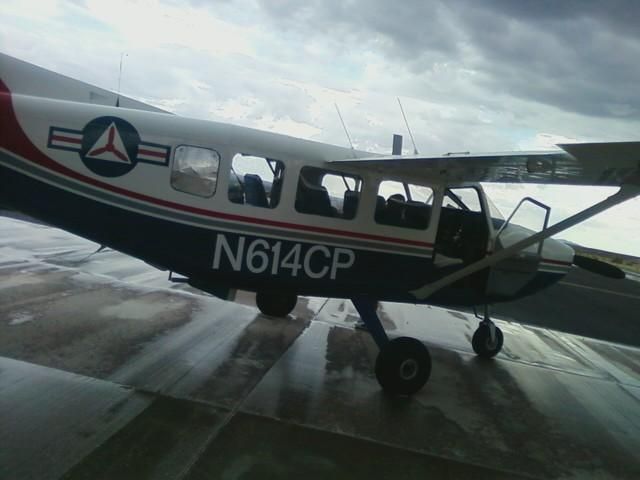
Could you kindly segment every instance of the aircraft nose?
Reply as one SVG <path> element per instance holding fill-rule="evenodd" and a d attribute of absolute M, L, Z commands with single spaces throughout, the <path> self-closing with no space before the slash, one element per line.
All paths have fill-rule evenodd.
<path fill-rule="evenodd" d="M 574 257 L 573 264 L 592 273 L 615 279 L 622 279 L 626 278 L 625 272 L 621 269 L 602 260 L 584 255 L 576 254 Z"/>
<path fill-rule="evenodd" d="M 7 128 L 7 124 L 11 110 L 11 97 L 10 92 L 8 88 L 4 82 L 0 78 L 0 141 L 1 139 L 0 145 L 3 146 L 5 145 L 5 141 L 4 135 L 6 135 Z"/>

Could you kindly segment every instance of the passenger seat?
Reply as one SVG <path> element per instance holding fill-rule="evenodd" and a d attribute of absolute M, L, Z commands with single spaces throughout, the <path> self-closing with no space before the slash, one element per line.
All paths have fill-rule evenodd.
<path fill-rule="evenodd" d="M 264 186 L 261 177 L 255 174 L 244 174 L 244 182 L 246 203 L 255 206 L 266 208 L 269 206 Z"/>
<path fill-rule="evenodd" d="M 344 194 L 343 203 L 343 218 L 347 219 L 351 219 L 355 218 L 359 201 L 359 192 L 356 191 L 346 190 Z"/>
<path fill-rule="evenodd" d="M 424 229 L 428 226 L 430 215 L 430 206 L 422 202 L 416 201 L 408 201 L 405 205 L 405 223 L 407 227 L 418 229 Z"/>
<path fill-rule="evenodd" d="M 325 187 L 312 185 L 306 182 L 301 175 L 299 181 L 295 207 L 298 212 L 332 217 L 336 217 L 337 213 L 335 209 L 331 204 L 328 192 Z"/>
<path fill-rule="evenodd" d="M 389 197 L 386 204 L 386 209 L 387 213 L 386 218 L 386 223 L 391 225 L 400 226 L 404 226 L 404 211 L 406 203 L 403 196 L 399 194 L 394 194 Z"/>

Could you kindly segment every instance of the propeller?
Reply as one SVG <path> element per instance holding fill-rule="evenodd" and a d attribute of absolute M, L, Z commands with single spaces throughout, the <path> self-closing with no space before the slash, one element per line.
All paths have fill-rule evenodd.
<path fill-rule="evenodd" d="M 590 272 L 614 279 L 624 279 L 626 276 L 623 270 L 608 263 L 603 261 L 594 259 L 586 256 L 576 254 L 574 257 L 573 264 Z"/>

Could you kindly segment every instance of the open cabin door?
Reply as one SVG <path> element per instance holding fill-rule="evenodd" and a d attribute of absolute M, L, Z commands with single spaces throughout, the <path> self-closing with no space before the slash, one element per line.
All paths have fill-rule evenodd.
<path fill-rule="evenodd" d="M 516 255 L 495 264 L 491 269 L 487 285 L 487 294 L 496 296 L 513 296 L 532 280 L 537 273 L 542 259 L 544 239 L 521 251 Z M 495 234 L 493 244 L 493 251 L 497 252 L 509 247 L 533 234 L 532 231 L 511 223 L 518 212 L 526 209 L 533 210 L 528 217 L 543 216 L 542 229 L 547 229 L 550 215 L 550 207 L 530 197 L 525 197 L 518 204 L 506 221 L 494 221 Z"/>

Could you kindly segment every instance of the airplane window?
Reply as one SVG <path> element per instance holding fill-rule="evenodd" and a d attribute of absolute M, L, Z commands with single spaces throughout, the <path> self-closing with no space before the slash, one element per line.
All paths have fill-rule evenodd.
<path fill-rule="evenodd" d="M 284 177 L 284 165 L 282 161 L 251 155 L 236 154 L 233 158 L 229 186 L 229 198 L 232 203 L 247 204 L 264 208 L 275 208 L 279 203 Z"/>
<path fill-rule="evenodd" d="M 394 181 L 382 181 L 379 186 L 375 212 L 376 223 L 416 229 L 426 229 L 429 223 L 433 198 L 433 190 L 429 187 L 410 184 Z"/>
<path fill-rule="evenodd" d="M 220 157 L 216 151 L 210 149 L 192 146 L 180 145 L 175 150 L 171 174 L 171 184 L 174 189 L 187 193 L 204 197 L 210 197 L 215 193 Z"/>
<path fill-rule="evenodd" d="M 356 176 L 333 172 L 314 167 L 303 167 L 299 179 L 295 207 L 298 212 L 345 219 L 354 219 L 357 211 L 362 185 L 362 179 Z"/>

